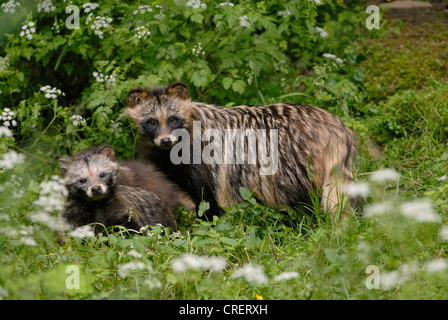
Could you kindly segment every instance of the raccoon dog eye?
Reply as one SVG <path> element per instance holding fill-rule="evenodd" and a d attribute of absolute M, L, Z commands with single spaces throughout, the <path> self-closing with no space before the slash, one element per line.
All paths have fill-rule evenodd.
<path fill-rule="evenodd" d="M 146 123 L 152 126 L 156 126 L 158 123 L 159 122 L 155 119 L 152 118 L 148 120 L 147 119 Z"/>
<path fill-rule="evenodd" d="M 171 125 L 173 125 L 177 123 L 179 119 L 177 117 L 173 116 L 168 119 L 168 123 Z"/>
<path fill-rule="evenodd" d="M 99 175 L 100 178 L 104 178 L 106 175 L 106 173 L 105 172 L 101 172 Z"/>
<path fill-rule="evenodd" d="M 86 180 L 88 179 L 82 178 L 78 180 L 79 183 L 84 184 L 88 181 Z"/>

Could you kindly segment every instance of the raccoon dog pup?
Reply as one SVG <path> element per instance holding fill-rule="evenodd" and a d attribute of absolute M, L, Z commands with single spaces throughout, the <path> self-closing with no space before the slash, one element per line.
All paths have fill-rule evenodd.
<path fill-rule="evenodd" d="M 142 226 L 160 224 L 165 227 L 169 227 L 171 232 L 177 230 L 176 219 L 169 207 L 153 192 L 137 187 L 132 187 L 118 184 L 119 166 L 110 147 L 105 147 L 91 150 L 84 154 L 80 153 L 72 160 L 65 157 L 59 159 L 59 164 L 64 174 L 65 185 L 68 191 L 68 204 L 62 214 L 63 218 L 74 228 L 92 223 L 102 223 L 106 228 L 115 225 L 120 225 L 133 230 L 139 230 Z M 102 230 L 95 227 L 95 234 Z"/>
<path fill-rule="evenodd" d="M 187 88 L 184 84 L 177 82 L 167 86 L 149 89 L 136 88 L 128 93 L 126 113 L 134 121 L 141 136 L 141 152 L 144 158 L 154 163 L 166 174 L 185 190 L 188 190 L 197 207 L 202 200 L 210 202 L 211 214 L 222 213 L 219 206 L 228 206 L 242 201 L 238 187 L 244 187 L 254 191 L 254 196 L 261 202 L 274 207 L 284 207 L 297 208 L 312 207 L 310 192 L 320 195 L 320 203 L 323 208 L 332 212 L 337 212 L 342 191 L 342 183 L 352 181 L 353 177 L 355 151 L 355 135 L 337 117 L 322 109 L 315 107 L 282 103 L 263 106 L 237 106 L 229 108 L 198 102 L 191 101 Z M 273 154 L 271 131 L 278 133 L 277 149 L 278 169 L 272 174 L 262 175 L 259 170 L 266 165 L 257 159 L 255 163 L 208 163 L 195 161 L 194 156 L 198 145 L 195 141 L 197 124 L 199 123 L 200 150 L 212 142 L 204 133 L 213 129 L 223 134 L 230 130 L 253 130 L 260 137 L 259 130 L 266 132 L 266 152 Z M 190 157 L 188 163 L 172 164 L 170 151 L 180 140 L 172 133 L 176 129 L 185 129 L 189 134 Z M 250 159 L 246 150 L 243 159 Z M 235 150 L 235 141 L 231 147 Z M 260 153 L 260 145 L 256 146 Z"/>

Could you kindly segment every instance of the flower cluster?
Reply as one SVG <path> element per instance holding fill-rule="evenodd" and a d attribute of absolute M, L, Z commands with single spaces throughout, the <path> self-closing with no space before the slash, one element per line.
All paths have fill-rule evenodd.
<path fill-rule="evenodd" d="M 27 36 L 25 37 L 29 40 L 31 40 L 35 37 L 33 35 L 36 31 L 34 22 L 29 22 L 29 23 L 22 25 L 21 29 L 23 30 L 19 33 L 20 37 L 22 37 Z"/>
<path fill-rule="evenodd" d="M 205 10 L 207 7 L 207 5 L 201 1 L 199 0 L 189 0 L 186 4 L 186 5 L 195 9 L 201 8 Z"/>
<path fill-rule="evenodd" d="M 92 229 L 92 226 L 88 225 L 86 225 L 77 228 L 69 233 L 73 237 L 82 239 L 90 237 L 94 237 L 95 235 Z"/>
<path fill-rule="evenodd" d="M 13 136 L 12 132 L 8 128 L 4 126 L 0 126 L 0 138 L 2 137 L 6 137 L 8 138 Z"/>
<path fill-rule="evenodd" d="M 52 88 L 48 85 L 45 86 L 40 88 L 40 92 L 41 91 L 45 94 L 45 98 L 50 99 L 57 99 L 58 95 L 60 95 L 65 96 L 65 92 L 64 94 L 60 89 L 55 88 L 57 87 Z"/>
<path fill-rule="evenodd" d="M 86 124 L 86 120 L 80 115 L 74 115 L 70 117 L 71 120 L 73 125 L 76 126 L 84 126 Z"/>
<path fill-rule="evenodd" d="M 109 27 L 111 22 L 114 20 L 110 17 L 96 16 L 90 28 L 90 29 L 94 31 L 95 35 L 96 35 L 101 39 L 103 39 L 104 31 L 103 29 L 105 29 Z M 93 17 L 93 13 L 90 13 L 88 17 L 86 19 L 86 24 L 88 24 L 92 21 Z"/>
<path fill-rule="evenodd" d="M 135 37 L 139 39 L 144 38 L 146 39 L 151 33 L 146 27 L 142 26 L 138 27 L 136 29 Z"/>
<path fill-rule="evenodd" d="M 245 264 L 240 268 L 238 269 L 233 273 L 232 278 L 244 278 L 245 281 L 249 283 L 257 283 L 262 284 L 268 282 L 268 278 L 265 274 L 262 267 L 257 265 L 254 266 L 250 264 Z"/>
<path fill-rule="evenodd" d="M 145 14 L 147 12 L 153 12 L 153 9 L 148 5 L 140 5 L 137 9 L 133 11 L 134 16 L 135 15 L 139 13 L 141 14 Z"/>
<path fill-rule="evenodd" d="M 291 15 L 291 12 L 287 9 L 283 10 L 285 11 L 279 11 L 277 14 L 277 15 L 282 17 L 285 18 Z"/>
<path fill-rule="evenodd" d="M 195 56 L 204 55 L 205 53 L 206 52 L 202 49 L 201 42 L 198 42 L 198 44 L 192 48 L 192 52 Z"/>
<path fill-rule="evenodd" d="M 120 124 L 120 122 L 116 122 L 112 120 L 110 122 L 109 132 L 114 135 L 117 139 L 121 137 L 122 133 L 122 128 Z"/>
<path fill-rule="evenodd" d="M 318 32 L 321 38 L 325 38 L 328 37 L 328 33 L 321 28 L 319 27 L 315 27 L 315 32 L 316 30 L 317 34 Z"/>
<path fill-rule="evenodd" d="M 222 7 L 226 7 L 226 6 L 230 7 L 234 7 L 234 4 L 230 2 L 225 2 L 218 4 Z"/>
<path fill-rule="evenodd" d="M 25 156 L 22 154 L 18 153 L 15 151 L 9 151 L 3 155 L 3 159 L 0 160 L 0 168 L 8 169 L 12 169 L 15 165 L 22 164 L 25 162 Z"/>
<path fill-rule="evenodd" d="M 43 1 L 38 3 L 37 6 L 37 10 L 40 14 L 40 12 L 44 12 L 48 13 L 53 12 L 57 9 L 56 8 L 51 0 L 43 0 Z"/>
<path fill-rule="evenodd" d="M 6 72 L 7 71 L 9 66 L 10 66 L 10 61 L 8 57 L 0 57 L 0 77 L 1 75 L 1 74 Z"/>
<path fill-rule="evenodd" d="M 13 0 L 7 2 L 2 4 L 1 7 L 5 13 L 9 13 L 13 14 L 16 12 L 16 8 L 19 7 L 20 7 L 20 3 Z"/>
<path fill-rule="evenodd" d="M 83 8 L 85 13 L 88 13 L 93 10 L 99 8 L 99 4 L 97 3 L 91 3 L 89 2 L 84 4 L 83 3 L 82 8 Z"/>
<path fill-rule="evenodd" d="M 336 55 L 328 53 L 324 53 L 323 56 L 324 57 L 328 59 L 333 60 L 338 63 L 339 63 L 339 64 L 343 62 L 344 61 L 336 56 Z"/>
<path fill-rule="evenodd" d="M 241 27 L 250 28 L 251 26 L 251 25 L 248 19 L 247 15 L 242 15 L 244 16 L 239 17 L 239 23 Z"/>
<path fill-rule="evenodd" d="M 309 2 L 313 2 L 317 5 L 322 5 L 323 4 L 322 0 L 309 0 Z"/>
<path fill-rule="evenodd" d="M 49 181 L 45 181 L 40 184 L 41 190 L 39 198 L 35 201 L 33 203 L 38 210 L 30 216 L 30 220 L 36 223 L 41 223 L 53 230 L 61 231 L 70 229 L 67 223 L 61 219 L 53 216 L 53 213 L 60 212 L 64 209 L 65 201 L 65 197 L 67 197 L 68 193 L 67 189 L 65 188 L 63 179 L 56 175 L 53 175 Z"/>
<path fill-rule="evenodd" d="M 17 126 L 17 122 L 14 119 L 15 115 L 14 111 L 10 110 L 9 108 L 5 108 L 2 112 L 1 116 L 0 117 L 0 121 L 3 121 L 3 127 L 9 128 L 11 126 L 15 127 Z"/>
<path fill-rule="evenodd" d="M 95 77 L 96 81 L 102 83 L 106 83 L 110 85 L 115 85 L 117 76 L 115 73 L 110 74 L 112 75 L 107 76 L 103 74 L 101 68 L 100 70 L 93 72 L 93 76 Z"/>
<path fill-rule="evenodd" d="M 179 273 L 184 272 L 188 270 L 193 270 L 197 269 L 217 271 L 221 271 L 225 269 L 227 265 L 227 263 L 225 259 L 221 257 L 215 256 L 210 257 L 202 256 L 198 256 L 191 254 L 185 254 L 175 259 L 172 263 L 172 267 L 173 271 Z"/>

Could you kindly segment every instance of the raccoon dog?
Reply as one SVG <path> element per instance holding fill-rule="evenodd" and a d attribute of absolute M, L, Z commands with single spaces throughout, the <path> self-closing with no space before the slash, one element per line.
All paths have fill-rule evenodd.
<path fill-rule="evenodd" d="M 134 121 L 141 136 L 141 151 L 145 159 L 154 163 L 166 174 L 185 190 L 188 190 L 197 207 L 202 200 L 210 202 L 211 214 L 221 214 L 220 206 L 228 206 L 242 201 L 239 191 L 240 186 L 254 191 L 254 196 L 261 202 L 274 207 L 284 207 L 297 208 L 312 207 L 311 193 L 320 195 L 320 204 L 326 210 L 336 212 L 340 204 L 343 183 L 352 181 L 353 177 L 355 150 L 355 135 L 337 117 L 322 109 L 315 107 L 282 103 L 263 106 L 238 106 L 230 108 L 192 101 L 184 84 L 178 82 L 167 86 L 149 89 L 136 88 L 128 94 L 126 113 Z M 244 163 L 208 163 L 195 161 L 194 155 L 198 147 L 195 137 L 199 136 L 200 154 L 212 141 L 205 135 L 211 128 L 226 135 L 228 130 L 252 130 L 260 137 L 260 128 L 265 134 L 267 143 L 264 151 L 276 157 L 278 161 L 278 169 L 272 174 L 259 174 L 266 164 L 258 160 Z M 174 164 L 172 160 L 171 148 L 189 138 L 189 160 Z M 175 133 L 175 129 L 184 129 L 189 133 L 186 139 L 182 134 L 181 141 Z M 271 133 L 277 133 L 277 149 L 273 148 Z M 228 150 L 235 150 L 237 142 L 233 141 L 229 146 Z M 249 150 L 246 150 L 242 159 L 249 159 Z M 199 133 L 195 132 L 194 128 L 199 128 Z M 257 145 L 259 153 L 262 145 Z"/>
<path fill-rule="evenodd" d="M 99 223 L 107 227 L 118 225 L 134 230 L 139 230 L 142 226 L 160 224 L 165 227 L 169 227 L 171 232 L 177 230 L 176 219 L 169 207 L 154 193 L 145 189 L 118 184 L 119 166 L 110 147 L 105 147 L 92 150 L 84 154 L 80 153 L 72 160 L 64 157 L 59 159 L 59 164 L 64 174 L 65 185 L 68 191 L 68 203 L 62 215 L 69 224 L 74 228 L 92 223 Z M 102 232 L 102 228 L 95 228 L 95 233 Z"/>

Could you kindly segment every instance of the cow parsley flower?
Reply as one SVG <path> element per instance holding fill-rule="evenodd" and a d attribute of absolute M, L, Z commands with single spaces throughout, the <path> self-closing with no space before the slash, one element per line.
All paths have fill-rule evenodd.
<path fill-rule="evenodd" d="M 79 227 L 72 231 L 70 233 L 71 236 L 74 237 L 82 239 L 88 238 L 95 237 L 95 235 L 92 229 L 92 226 L 88 225 L 83 226 Z"/>
<path fill-rule="evenodd" d="M 84 126 L 86 124 L 86 120 L 80 115 L 74 115 L 70 117 L 71 120 L 73 125 L 76 126 Z"/>
<path fill-rule="evenodd" d="M 315 27 L 315 32 L 316 30 L 317 34 L 318 32 L 321 38 L 325 38 L 329 36 L 328 33 L 321 28 L 319 27 Z"/>
<path fill-rule="evenodd" d="M 96 81 L 101 83 L 105 83 L 111 86 L 115 85 L 117 76 L 115 73 L 111 73 L 113 74 L 107 76 L 103 74 L 101 69 L 100 69 L 97 71 L 93 72 L 93 76 L 95 77 Z"/>
<path fill-rule="evenodd" d="M 313 2 L 317 5 L 322 5 L 323 4 L 322 0 L 309 0 L 309 2 Z"/>
<path fill-rule="evenodd" d="M 251 283 L 257 283 L 262 284 L 267 282 L 268 278 L 265 274 L 262 267 L 256 265 L 254 266 L 250 264 L 244 264 L 241 268 L 237 269 L 232 276 L 232 278 L 244 278 L 246 282 Z"/>
<path fill-rule="evenodd" d="M 394 169 L 390 168 L 383 168 L 385 169 L 380 169 L 376 171 L 371 173 L 370 178 L 371 181 L 380 182 L 396 181 L 399 177 L 399 175 Z"/>
<path fill-rule="evenodd" d="M 446 270 L 448 266 L 446 259 L 438 258 L 426 263 L 426 265 L 425 266 L 427 271 L 433 273 L 438 272 L 442 272 Z"/>
<path fill-rule="evenodd" d="M 201 42 L 197 42 L 199 43 L 192 48 L 192 52 L 195 56 L 204 55 L 205 53 L 206 52 L 202 49 Z"/>
<path fill-rule="evenodd" d="M 118 266 L 118 273 L 120 277 L 125 278 L 128 276 L 131 271 L 135 271 L 148 269 L 148 266 L 144 263 L 140 261 L 135 261 L 137 262 L 131 262 L 121 265 Z"/>
<path fill-rule="evenodd" d="M 144 39 L 148 38 L 148 37 L 151 33 L 146 27 L 142 26 L 136 28 L 135 38 L 140 39 L 144 38 Z"/>
<path fill-rule="evenodd" d="M 23 25 L 22 24 L 21 30 L 22 30 L 19 35 L 21 36 L 19 37 L 25 37 L 29 40 L 31 40 L 35 37 L 33 35 L 36 31 L 34 22 L 29 22 Z"/>
<path fill-rule="evenodd" d="M 274 278 L 274 280 L 275 282 L 280 281 L 284 281 L 292 279 L 299 277 L 299 275 L 298 273 L 294 271 L 289 271 L 291 272 L 285 272 L 278 275 Z"/>
<path fill-rule="evenodd" d="M 153 9 L 148 5 L 140 5 L 134 12 L 133 10 L 133 15 L 135 15 L 139 13 L 141 14 L 145 14 L 147 12 L 153 12 Z"/>
<path fill-rule="evenodd" d="M 105 29 L 109 28 L 110 24 L 113 20 L 112 18 L 108 17 L 100 16 L 96 16 L 94 19 L 90 29 L 94 31 L 94 34 L 98 36 L 101 39 L 105 38 L 103 37 Z M 93 13 L 90 13 L 88 17 L 86 19 L 86 24 L 88 24 L 92 21 L 93 17 Z"/>
<path fill-rule="evenodd" d="M 391 203 L 387 201 L 383 202 L 377 203 L 374 203 L 370 205 L 364 209 L 365 216 L 370 217 L 374 216 L 383 215 L 389 212 L 393 209 L 393 207 Z"/>
<path fill-rule="evenodd" d="M 446 241 L 448 241 L 448 226 L 444 226 L 440 229 L 439 234 L 439 236 L 441 240 Z"/>
<path fill-rule="evenodd" d="M 345 193 L 347 193 L 348 196 L 352 198 L 361 197 L 366 198 L 369 196 L 370 192 L 370 186 L 368 183 L 360 182 L 352 182 L 344 184 L 343 184 L 342 188 Z"/>
<path fill-rule="evenodd" d="M 173 260 L 172 267 L 173 271 L 179 273 L 184 272 L 188 270 L 192 270 L 199 269 L 205 270 L 220 271 L 224 269 L 227 265 L 226 259 L 221 257 L 215 256 L 210 257 L 202 256 L 198 256 L 191 254 L 185 254 Z"/>
<path fill-rule="evenodd" d="M 0 121 L 3 121 L 3 126 L 2 128 L 6 128 L 6 129 L 12 126 L 13 127 L 17 126 L 17 123 L 15 119 L 15 112 L 14 112 L 8 108 L 5 108 L 2 112 L 0 116 Z M 3 135 L 8 136 L 8 132 L 7 132 L 3 129 Z M 12 135 L 13 134 L 9 135 L 12 136 Z M 0 135 L 1 137 L 1 132 Z"/>
<path fill-rule="evenodd" d="M 1 7 L 5 13 L 9 13 L 13 14 L 16 12 L 16 8 L 20 7 L 20 3 L 13 0 L 6 2 L 1 5 Z"/>
<path fill-rule="evenodd" d="M 324 57 L 328 59 L 333 60 L 338 63 L 339 63 L 339 64 L 343 62 L 344 61 L 336 56 L 336 55 L 328 53 L 324 53 L 323 56 Z"/>
<path fill-rule="evenodd" d="M 225 2 L 218 4 L 222 7 L 226 7 L 226 6 L 230 7 L 234 7 L 234 4 L 230 2 Z"/>
<path fill-rule="evenodd" d="M 186 4 L 186 5 L 195 9 L 201 8 L 205 10 L 207 7 L 207 5 L 201 1 L 199 0 L 189 0 Z"/>
<path fill-rule="evenodd" d="M 251 26 L 251 25 L 248 19 L 247 15 L 242 15 L 244 16 L 239 17 L 239 23 L 241 27 L 250 28 Z"/>
<path fill-rule="evenodd" d="M 90 3 L 86 3 L 82 5 L 82 9 L 83 8 L 85 13 L 88 13 L 93 10 L 99 8 L 99 4 L 97 3 L 92 3 L 88 2 Z"/>
<path fill-rule="evenodd" d="M 441 221 L 440 216 L 434 212 L 432 204 L 429 200 L 416 200 L 404 204 L 400 206 L 401 213 L 406 216 L 410 217 L 418 222 L 437 223 Z"/>
<path fill-rule="evenodd" d="M 8 57 L 0 57 L 0 74 L 1 74 L 7 71 L 10 65 L 10 61 Z"/>
<path fill-rule="evenodd" d="M 65 96 L 65 92 L 64 94 L 60 89 L 55 88 L 57 87 L 52 88 L 51 86 L 47 85 L 45 86 L 40 88 L 40 91 L 42 91 L 47 99 L 58 99 L 56 98 L 60 95 Z"/>
<path fill-rule="evenodd" d="M 44 12 L 48 13 L 53 12 L 57 9 L 56 8 L 51 0 L 44 0 L 40 2 L 38 2 L 37 6 L 37 10 L 40 14 L 40 12 Z"/>
<path fill-rule="evenodd" d="M 291 12 L 287 9 L 283 10 L 285 11 L 281 11 L 277 12 L 277 15 L 282 17 L 285 18 L 291 15 Z"/>
<path fill-rule="evenodd" d="M 15 151 L 9 151 L 3 155 L 3 159 L 0 160 L 0 168 L 8 169 L 12 169 L 13 167 L 17 165 L 22 164 L 25 162 L 25 155 L 18 153 Z"/>

